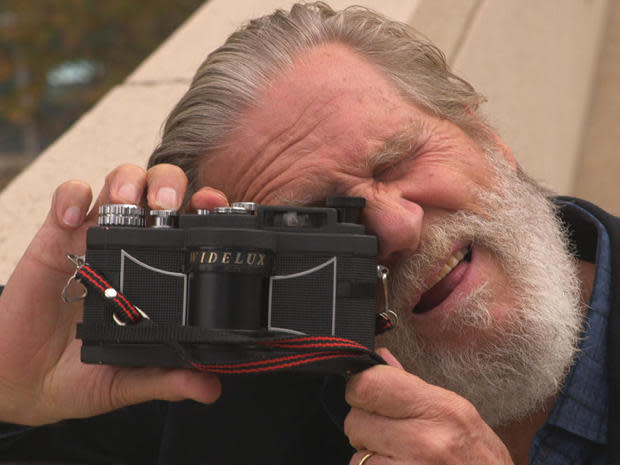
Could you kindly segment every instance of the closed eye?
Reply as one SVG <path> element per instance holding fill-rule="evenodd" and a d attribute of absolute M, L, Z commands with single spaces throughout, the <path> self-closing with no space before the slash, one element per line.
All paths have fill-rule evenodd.
<path fill-rule="evenodd" d="M 398 172 L 402 165 L 415 159 L 420 152 L 427 139 L 423 134 L 421 127 L 417 125 L 413 125 L 404 132 L 394 135 L 384 143 L 380 151 L 371 156 L 367 161 L 367 167 L 375 180 L 380 181 L 384 181 L 392 178 L 398 176 Z"/>
<path fill-rule="evenodd" d="M 411 165 L 418 156 L 419 152 L 398 153 L 398 156 L 391 157 L 375 167 L 372 175 L 374 180 L 381 182 L 387 182 L 398 179 L 409 172 L 411 168 Z"/>
<path fill-rule="evenodd" d="M 377 181 L 381 181 L 390 178 L 393 173 L 395 166 L 398 164 L 399 160 L 394 160 L 392 161 L 383 163 L 379 165 L 375 166 L 372 175 L 373 179 Z"/>

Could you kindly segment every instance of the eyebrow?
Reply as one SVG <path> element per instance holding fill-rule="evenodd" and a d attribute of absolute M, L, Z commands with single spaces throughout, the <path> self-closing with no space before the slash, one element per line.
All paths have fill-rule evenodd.
<path fill-rule="evenodd" d="M 399 131 L 386 139 L 377 152 L 367 158 L 363 163 L 364 167 L 371 171 L 375 170 L 378 166 L 393 164 L 411 154 L 415 147 L 419 145 L 424 132 L 422 123 L 419 121 L 413 121 L 403 130 Z M 286 205 L 298 207 L 311 206 L 323 206 L 325 197 L 320 198 L 303 193 L 285 193 L 277 192 L 275 195 L 277 200 L 280 205 Z M 303 181 L 299 184 L 304 185 Z"/>
<path fill-rule="evenodd" d="M 410 155 L 416 145 L 418 145 L 423 131 L 421 123 L 411 123 L 406 129 L 398 132 L 386 139 L 379 150 L 368 158 L 364 164 L 366 169 L 373 171 L 379 166 L 392 164 L 400 160 L 405 156 Z"/>
<path fill-rule="evenodd" d="M 284 205 L 298 207 L 316 206 L 317 204 L 321 203 L 321 199 L 316 199 L 309 195 L 305 194 L 300 194 L 293 196 L 289 194 L 282 194 L 278 192 L 275 195 L 279 205 Z"/>

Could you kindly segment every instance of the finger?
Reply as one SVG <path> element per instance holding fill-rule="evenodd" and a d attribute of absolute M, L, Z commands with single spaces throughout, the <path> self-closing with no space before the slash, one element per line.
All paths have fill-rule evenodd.
<path fill-rule="evenodd" d="M 402 365 L 396 358 L 387 348 L 383 347 L 376 350 L 376 353 L 382 357 L 387 363 L 388 365 L 396 367 L 404 370 L 403 366 Z"/>
<path fill-rule="evenodd" d="M 352 456 L 348 465 L 391 465 L 396 463 L 391 458 L 383 456 L 374 452 L 364 449 L 358 451 Z"/>
<path fill-rule="evenodd" d="M 408 456 L 411 443 L 416 440 L 412 420 L 395 419 L 382 416 L 357 408 L 352 408 L 345 419 L 344 426 L 344 431 L 352 447 L 361 450 L 366 449 L 386 457 Z"/>
<path fill-rule="evenodd" d="M 344 430 L 352 446 L 360 450 L 371 450 L 400 464 L 477 463 L 511 463 L 506 447 L 491 429 L 477 415 L 468 417 L 462 416 L 456 418 L 446 417 L 399 419 L 389 418 L 357 408 L 352 408 L 345 419 Z"/>
<path fill-rule="evenodd" d="M 430 385 L 416 376 L 396 367 L 385 365 L 378 365 L 354 375 L 347 385 L 345 396 L 346 401 L 353 407 L 357 407 L 392 418 L 402 418 L 415 417 L 436 412 L 444 405 L 449 405 L 451 401 L 450 393 L 438 387 Z M 452 397 L 459 397 L 452 393 Z"/>
<path fill-rule="evenodd" d="M 29 246 L 23 257 L 27 260 L 31 259 L 38 263 L 38 269 L 46 267 L 56 270 L 64 274 L 71 271 L 73 267 L 66 257 L 68 253 L 81 254 L 85 251 L 85 231 L 82 227 L 86 219 L 89 206 L 92 200 L 92 192 L 89 185 L 80 181 L 68 181 L 59 186 L 54 193 L 49 213 L 43 225 Z M 45 273 L 49 270 L 41 270 Z"/>
<path fill-rule="evenodd" d="M 223 206 L 228 206 L 229 204 L 227 197 L 222 191 L 209 187 L 204 187 L 192 195 L 190 205 L 193 210 L 203 209 L 212 210 L 213 208 Z"/>
<path fill-rule="evenodd" d="M 160 164 L 154 166 L 148 170 L 147 175 L 148 192 L 147 197 L 148 206 L 153 209 L 165 209 L 178 210 L 180 207 L 184 198 L 187 187 L 187 178 L 182 169 L 177 166 L 168 164 Z"/>
<path fill-rule="evenodd" d="M 104 185 L 88 217 L 89 222 L 95 222 L 98 217 L 98 210 L 101 205 L 112 203 L 113 204 L 120 204 L 125 203 L 129 204 L 144 205 L 144 200 L 146 185 L 146 173 L 144 169 L 136 165 L 126 164 L 116 168 L 106 176 Z"/>
<path fill-rule="evenodd" d="M 60 228 L 68 230 L 73 230 L 81 226 L 85 220 L 88 208 L 92 200 L 92 191 L 89 185 L 81 181 L 67 181 L 57 188 L 54 194 L 51 207 L 50 212 L 56 225 Z"/>

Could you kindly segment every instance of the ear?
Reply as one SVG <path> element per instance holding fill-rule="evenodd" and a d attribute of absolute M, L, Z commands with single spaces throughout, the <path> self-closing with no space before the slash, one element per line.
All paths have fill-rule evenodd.
<path fill-rule="evenodd" d="M 481 128 L 485 135 L 492 139 L 496 146 L 500 148 L 505 160 L 512 166 L 515 171 L 518 169 L 518 164 L 511 149 L 508 147 L 500 137 L 496 130 L 487 124 L 480 116 L 475 110 L 470 108 L 466 110 L 470 115 L 474 117 L 476 122 Z"/>
<path fill-rule="evenodd" d="M 518 164 L 511 149 L 507 146 L 494 129 L 490 128 L 488 130 L 493 139 L 495 143 L 501 150 L 506 161 L 517 171 Z"/>

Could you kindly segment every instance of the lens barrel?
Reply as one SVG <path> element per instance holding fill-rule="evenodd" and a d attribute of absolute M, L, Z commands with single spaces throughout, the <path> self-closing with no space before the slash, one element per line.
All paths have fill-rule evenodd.
<path fill-rule="evenodd" d="M 258 330 L 266 327 L 268 300 L 268 285 L 274 258 L 273 251 L 263 249 L 243 250 L 236 249 L 200 247 L 189 251 L 190 291 L 190 300 L 189 325 L 210 329 L 235 330 Z"/>

